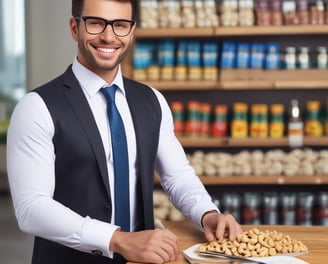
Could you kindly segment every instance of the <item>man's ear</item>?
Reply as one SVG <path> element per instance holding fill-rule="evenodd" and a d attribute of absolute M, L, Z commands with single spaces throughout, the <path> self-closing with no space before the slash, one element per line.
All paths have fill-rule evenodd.
<path fill-rule="evenodd" d="M 78 21 L 74 18 L 70 18 L 69 22 L 71 34 L 72 34 L 72 38 L 76 41 L 78 40 L 78 34 L 79 28 L 78 30 L 79 25 Z"/>

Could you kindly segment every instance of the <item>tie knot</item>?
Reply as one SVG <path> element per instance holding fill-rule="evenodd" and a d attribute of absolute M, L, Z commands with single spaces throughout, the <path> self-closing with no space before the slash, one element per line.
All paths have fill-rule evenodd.
<path fill-rule="evenodd" d="M 117 89 L 117 86 L 116 85 L 113 85 L 109 86 L 104 86 L 101 90 L 101 91 L 104 95 L 107 100 L 108 102 L 108 100 L 112 102 L 115 102 L 115 93 Z"/>

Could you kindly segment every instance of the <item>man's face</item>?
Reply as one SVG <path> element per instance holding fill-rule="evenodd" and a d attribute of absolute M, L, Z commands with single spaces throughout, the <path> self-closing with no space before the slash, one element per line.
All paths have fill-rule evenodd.
<path fill-rule="evenodd" d="M 133 40 L 133 36 L 135 25 L 133 27 L 129 35 L 123 37 L 119 37 L 114 34 L 111 25 L 107 25 L 106 29 L 103 33 L 96 35 L 92 35 L 85 31 L 85 23 L 81 18 L 78 24 L 75 19 L 70 19 L 70 25 L 73 38 L 78 42 L 78 59 L 80 63 L 93 72 L 101 76 L 105 79 L 109 76 L 114 76 L 116 73 L 119 65 L 127 55 Z M 83 11 L 81 16 L 91 16 L 100 17 L 108 20 L 123 19 L 132 20 L 132 8 L 131 3 L 106 0 L 85 0 Z"/>

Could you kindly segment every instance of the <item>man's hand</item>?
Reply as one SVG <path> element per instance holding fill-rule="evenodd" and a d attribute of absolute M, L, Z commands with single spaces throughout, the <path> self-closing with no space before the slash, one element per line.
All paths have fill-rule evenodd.
<path fill-rule="evenodd" d="M 224 237 L 229 237 L 230 240 L 234 240 L 237 236 L 238 234 L 242 233 L 242 230 L 239 224 L 238 224 L 233 216 L 229 214 L 220 214 L 217 212 L 209 212 L 203 215 L 202 223 L 204 228 L 204 233 L 207 240 L 210 241 L 217 240 L 222 241 Z"/>
<path fill-rule="evenodd" d="M 109 247 L 111 251 L 121 254 L 126 260 L 137 262 L 148 263 L 162 263 L 176 260 L 180 254 L 180 250 L 177 241 L 177 237 L 173 233 L 166 229 L 156 229 L 154 230 L 149 230 L 129 233 L 129 232 L 116 231 L 113 236 L 110 243 Z"/>

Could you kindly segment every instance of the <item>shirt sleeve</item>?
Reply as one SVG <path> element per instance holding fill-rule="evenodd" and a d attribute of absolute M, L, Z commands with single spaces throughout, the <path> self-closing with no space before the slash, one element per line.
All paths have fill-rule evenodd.
<path fill-rule="evenodd" d="M 20 229 L 26 232 L 61 244 L 82 251 L 92 253 L 101 251 L 104 256 L 113 257 L 113 252 L 109 251 L 109 242 L 113 234 L 119 227 L 87 217 L 83 217 L 53 199 L 55 184 L 55 175 L 54 171 L 55 157 L 54 148 L 52 140 L 54 133 L 54 126 L 49 111 L 41 98 L 37 93 L 31 92 L 26 95 L 17 105 L 13 113 L 8 131 L 7 142 L 7 166 L 9 182 L 15 212 Z"/>
<path fill-rule="evenodd" d="M 198 228 L 202 230 L 201 220 L 204 213 L 214 210 L 220 212 L 212 201 L 211 197 L 206 190 L 204 186 L 189 163 L 183 148 L 176 137 L 174 131 L 173 120 L 171 111 L 164 97 L 159 92 L 155 90 L 161 106 L 162 112 L 162 119 L 157 157 L 155 169 L 159 176 L 163 190 L 167 192 L 172 203 L 182 212 L 185 217 L 193 222 Z"/>

